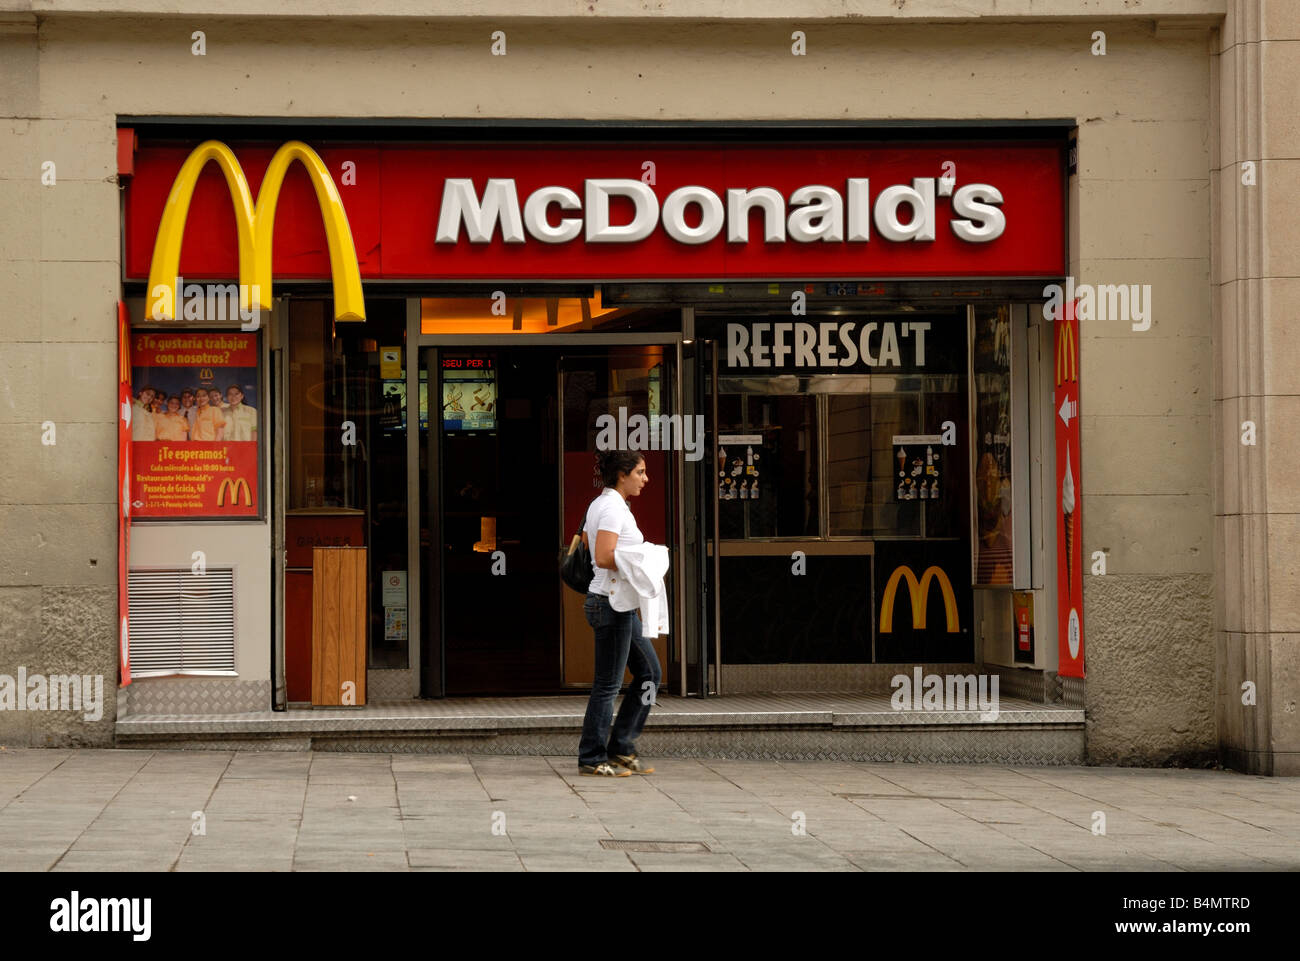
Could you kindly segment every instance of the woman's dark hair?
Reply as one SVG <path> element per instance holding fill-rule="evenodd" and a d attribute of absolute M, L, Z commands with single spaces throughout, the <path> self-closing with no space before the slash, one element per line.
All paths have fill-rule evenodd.
<path fill-rule="evenodd" d="M 597 462 L 603 483 L 608 487 L 613 488 L 617 486 L 620 472 L 631 473 L 644 458 L 640 452 L 625 450 L 604 450 L 597 453 Z"/>

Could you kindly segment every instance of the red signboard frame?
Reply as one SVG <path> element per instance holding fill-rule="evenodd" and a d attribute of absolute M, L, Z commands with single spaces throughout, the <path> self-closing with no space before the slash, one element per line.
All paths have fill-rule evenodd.
<path fill-rule="evenodd" d="M 491 281 L 558 280 L 646 280 L 988 277 L 1058 277 L 1065 269 L 1065 183 L 1062 143 L 1015 141 L 870 145 L 856 144 L 696 144 L 624 143 L 362 144 L 312 143 L 339 189 L 363 280 Z M 729 242 L 724 232 L 704 244 L 674 241 L 660 222 L 646 239 L 630 243 L 542 242 L 528 235 L 523 243 L 504 243 L 498 226 L 488 243 L 469 243 L 462 228 L 456 244 L 435 242 L 446 178 L 470 178 L 479 196 L 489 178 L 514 180 L 520 207 L 539 186 L 563 186 L 583 197 L 585 179 L 609 178 L 650 182 L 660 207 L 675 188 L 701 185 L 725 199 L 728 188 L 770 187 L 782 194 L 790 214 L 792 193 L 800 187 L 823 184 L 837 191 L 848 205 L 847 180 L 867 177 L 870 205 L 886 187 L 911 184 L 914 178 L 949 178 L 956 189 L 975 183 L 990 183 L 1002 193 L 1003 235 L 984 243 L 961 240 L 949 225 L 958 215 L 938 179 L 934 241 L 890 241 L 883 237 L 872 219 L 867 241 L 764 242 L 762 214 L 751 210 L 748 243 Z M 128 280 L 147 279 L 165 201 L 195 143 L 142 143 L 134 155 L 134 175 L 125 190 L 125 275 Z M 182 245 L 179 274 L 193 280 L 230 279 L 238 275 L 235 219 L 228 186 L 216 165 L 209 163 L 197 178 Z M 315 192 L 302 165 L 291 165 L 279 197 L 272 248 L 276 278 L 318 281 L 331 277 L 327 242 Z M 255 197 L 279 142 L 231 145 Z M 624 223 L 632 203 L 617 196 L 611 200 L 611 223 Z M 588 214 L 551 207 L 547 222 Z M 689 207 L 685 219 L 698 223 L 699 210 Z"/>

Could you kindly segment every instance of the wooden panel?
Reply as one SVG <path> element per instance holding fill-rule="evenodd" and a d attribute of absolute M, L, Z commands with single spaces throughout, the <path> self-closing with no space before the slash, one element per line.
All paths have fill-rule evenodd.
<path fill-rule="evenodd" d="M 354 705 L 365 704 L 366 617 L 366 553 L 364 548 L 313 548 L 312 692 L 312 705 L 342 705 L 344 701 L 343 683 L 352 682 L 355 686 Z"/>
<path fill-rule="evenodd" d="M 594 678 L 594 632 L 586 620 L 583 608 L 585 597 L 563 586 L 564 597 L 563 614 L 564 642 L 564 686 L 579 686 L 589 688 Z M 667 679 L 669 635 L 660 635 L 653 642 L 660 664 L 665 684 Z M 631 672 L 624 671 L 624 685 L 632 681 Z"/>
<path fill-rule="evenodd" d="M 587 622 L 583 610 L 584 596 L 561 584 L 563 594 L 564 682 L 565 686 L 580 685 L 590 686 L 594 673 L 594 632 Z"/>

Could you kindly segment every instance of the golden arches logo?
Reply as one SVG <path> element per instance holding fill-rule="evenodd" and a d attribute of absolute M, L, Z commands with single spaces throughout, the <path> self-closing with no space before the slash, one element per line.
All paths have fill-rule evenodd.
<path fill-rule="evenodd" d="M 230 506 L 236 506 L 241 489 L 245 508 L 251 506 L 251 498 L 249 486 L 245 478 L 241 477 L 233 480 L 229 478 L 224 479 L 218 487 L 216 504 L 217 508 L 226 506 L 226 495 L 230 494 Z"/>
<path fill-rule="evenodd" d="M 1078 378 L 1077 365 L 1077 349 L 1073 326 L 1069 320 L 1062 319 L 1057 322 L 1061 325 L 1057 340 L 1056 355 L 1056 385 L 1058 386 L 1067 381 L 1077 382 Z"/>
<path fill-rule="evenodd" d="M 892 624 L 898 586 L 901 581 L 906 581 L 910 600 L 913 629 L 920 630 L 926 628 L 926 611 L 929 587 L 932 580 L 938 581 L 943 597 L 947 633 L 959 633 L 960 627 L 955 595 L 947 575 L 937 566 L 927 567 L 919 581 L 910 567 L 906 565 L 899 565 L 890 576 L 883 595 L 880 619 L 880 630 L 883 634 L 892 632 Z"/>
<path fill-rule="evenodd" d="M 214 374 L 212 368 L 202 368 L 199 372 L 199 379 L 206 382 L 215 380 Z"/>
<path fill-rule="evenodd" d="M 179 301 L 178 274 L 181 247 L 191 199 L 200 173 L 209 161 L 215 161 L 224 176 L 230 193 L 236 221 L 239 263 L 240 308 L 245 311 L 270 309 L 272 286 L 272 239 L 277 202 L 286 172 L 294 161 L 302 163 L 315 190 L 326 234 L 331 267 L 336 321 L 365 321 L 364 305 L 355 246 L 340 195 L 320 156 L 302 141 L 288 141 L 279 148 L 270 161 L 254 204 L 245 174 L 231 149 L 221 142 L 209 140 L 192 150 L 176 177 L 164 207 L 151 264 L 145 316 L 160 320 L 174 320 Z"/>

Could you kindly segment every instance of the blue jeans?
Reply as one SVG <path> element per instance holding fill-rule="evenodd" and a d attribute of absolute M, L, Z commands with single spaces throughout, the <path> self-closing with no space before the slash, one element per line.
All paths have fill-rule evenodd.
<path fill-rule="evenodd" d="M 584 605 L 584 613 L 595 634 L 595 670 L 593 684 L 585 715 L 579 749 L 579 763 L 594 766 L 607 760 L 612 755 L 629 755 L 635 753 L 635 742 L 645 725 L 661 680 L 661 669 L 651 638 L 642 637 L 637 611 L 615 612 L 606 596 L 588 593 Z M 629 667 L 633 676 L 632 682 L 624 696 L 611 730 L 614 701 L 620 689 L 624 672 Z"/>

